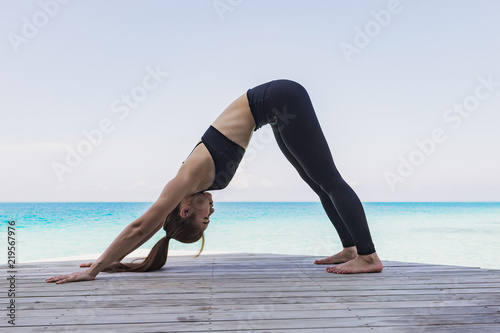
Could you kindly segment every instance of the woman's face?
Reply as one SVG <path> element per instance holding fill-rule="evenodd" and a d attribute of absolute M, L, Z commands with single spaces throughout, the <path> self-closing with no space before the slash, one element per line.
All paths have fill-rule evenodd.
<path fill-rule="evenodd" d="M 214 212 L 213 205 L 212 195 L 206 191 L 201 193 L 197 193 L 186 197 L 181 201 L 180 213 L 182 217 L 185 217 L 192 214 L 196 215 L 195 222 L 199 224 L 202 230 L 206 230 L 210 221 L 209 216 Z"/>

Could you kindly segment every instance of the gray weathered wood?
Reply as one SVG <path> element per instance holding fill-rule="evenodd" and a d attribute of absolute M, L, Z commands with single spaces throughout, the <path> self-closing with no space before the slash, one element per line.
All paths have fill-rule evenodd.
<path fill-rule="evenodd" d="M 384 262 L 385 268 L 381 274 L 338 275 L 326 273 L 325 266 L 313 265 L 314 257 L 264 254 L 225 254 L 221 255 L 203 255 L 196 259 L 190 256 L 171 257 L 163 270 L 155 272 L 142 273 L 100 274 L 95 281 L 57 285 L 44 283 L 44 278 L 80 270 L 76 261 L 65 262 L 20 264 L 17 268 L 16 281 L 16 329 L 28 332 L 85 332 L 108 331 L 133 332 L 143 331 L 160 332 L 235 332 L 239 331 L 260 332 L 447 332 L 498 332 L 500 325 L 500 270 L 452 266 L 397 262 Z M 0 332 L 12 331 L 5 316 L 0 323 Z M 4 292 L 0 294 L 0 302 L 7 305 L 8 295 Z M 2 266 L 2 274 L 8 270 Z"/>

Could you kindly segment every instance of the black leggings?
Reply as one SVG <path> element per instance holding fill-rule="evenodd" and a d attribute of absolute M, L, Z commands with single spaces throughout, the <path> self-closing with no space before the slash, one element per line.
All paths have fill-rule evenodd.
<path fill-rule="evenodd" d="M 349 247 L 356 246 L 359 255 L 367 255 L 375 252 L 363 207 L 357 195 L 352 189 L 342 178 L 335 165 L 329 148 L 322 131 L 307 91 L 298 83 L 287 80 L 276 80 L 250 89 L 247 93 L 251 110 L 256 122 L 256 129 L 267 123 L 271 123 L 276 140 L 280 149 L 302 178 L 320 198 L 322 205 L 340 237 L 343 247 Z"/>

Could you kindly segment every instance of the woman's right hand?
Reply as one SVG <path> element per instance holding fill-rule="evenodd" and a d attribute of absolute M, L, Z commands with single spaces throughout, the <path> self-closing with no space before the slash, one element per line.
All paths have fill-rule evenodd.
<path fill-rule="evenodd" d="M 95 278 L 95 276 L 91 275 L 85 271 L 83 272 L 76 272 L 69 274 L 61 275 L 57 276 L 44 280 L 48 283 L 56 282 L 54 283 L 59 284 L 70 282 L 88 281 L 96 279 Z"/>

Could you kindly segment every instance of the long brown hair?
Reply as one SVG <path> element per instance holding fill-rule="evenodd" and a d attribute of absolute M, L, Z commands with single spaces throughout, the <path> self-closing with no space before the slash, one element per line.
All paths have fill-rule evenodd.
<path fill-rule="evenodd" d="M 166 217 L 163 228 L 166 232 L 166 236 L 160 239 L 154 246 L 146 258 L 141 263 L 127 263 L 115 262 L 103 269 L 103 272 L 113 273 L 118 272 L 146 272 L 161 269 L 165 264 L 167 259 L 169 242 L 171 238 L 183 243 L 193 243 L 197 241 L 201 238 L 202 242 L 201 248 L 197 256 L 201 254 L 205 243 L 203 231 L 194 221 L 196 215 L 192 213 L 183 219 L 180 215 L 180 204 Z"/>

